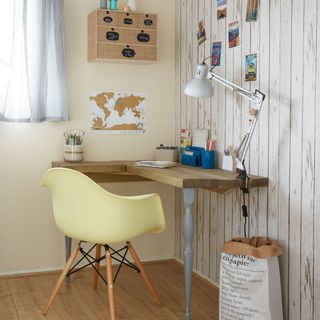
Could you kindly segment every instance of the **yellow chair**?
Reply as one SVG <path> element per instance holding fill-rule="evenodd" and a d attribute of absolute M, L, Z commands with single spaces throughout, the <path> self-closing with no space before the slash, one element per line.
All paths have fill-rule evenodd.
<path fill-rule="evenodd" d="M 66 276 L 72 274 L 79 263 L 72 267 L 79 252 L 83 255 L 81 260 L 86 259 L 95 270 L 93 287 L 97 289 L 98 275 L 103 278 L 100 272 L 100 263 L 105 257 L 106 263 L 106 282 L 108 286 L 108 290 L 110 314 L 112 320 L 116 319 L 114 292 L 113 284 L 114 280 L 112 272 L 112 258 L 120 262 L 120 266 L 125 264 L 140 272 L 150 292 L 158 305 L 162 305 L 160 298 L 150 281 L 132 245 L 128 240 L 147 232 L 161 233 L 165 228 L 165 221 L 161 201 L 159 195 L 155 194 L 127 197 L 115 195 L 108 192 L 82 173 L 67 168 L 54 168 L 47 171 L 40 186 L 46 187 L 51 190 L 52 196 L 54 218 L 58 228 L 68 237 L 80 240 L 68 260 L 62 272 L 42 313 L 46 315 Z M 108 245 L 123 241 L 127 241 L 125 247 L 116 251 Z M 91 242 L 95 245 L 86 253 L 81 246 L 81 242 Z M 126 259 L 126 255 L 129 250 L 135 264 Z M 100 258 L 101 245 L 105 246 L 105 256 Z M 90 251 L 96 248 L 96 254 L 95 259 L 90 256 Z M 125 251 L 124 255 L 119 253 Z"/>

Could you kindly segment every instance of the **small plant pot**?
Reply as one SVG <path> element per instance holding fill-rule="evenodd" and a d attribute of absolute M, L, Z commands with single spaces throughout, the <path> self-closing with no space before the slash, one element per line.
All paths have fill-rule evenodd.
<path fill-rule="evenodd" d="M 65 161 L 74 162 L 80 162 L 84 160 L 83 144 L 82 144 L 84 133 L 85 132 L 79 129 L 73 129 L 66 131 L 64 134 L 65 139 L 64 152 L 64 159 Z"/>
<path fill-rule="evenodd" d="M 82 145 L 65 145 L 64 148 L 64 160 L 70 162 L 80 162 L 84 160 L 84 156 L 83 147 Z"/>

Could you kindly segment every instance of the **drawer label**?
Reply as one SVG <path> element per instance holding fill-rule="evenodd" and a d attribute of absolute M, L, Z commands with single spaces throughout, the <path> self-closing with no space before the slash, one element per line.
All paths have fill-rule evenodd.
<path fill-rule="evenodd" d="M 106 39 L 111 41 L 115 41 L 119 40 L 119 33 L 114 31 L 110 31 L 106 33 Z"/>
<path fill-rule="evenodd" d="M 103 18 L 104 22 L 108 24 L 113 22 L 113 18 L 111 16 L 107 16 Z"/>
<path fill-rule="evenodd" d="M 137 36 L 137 40 L 140 42 L 149 42 L 150 40 L 150 35 L 146 33 L 139 33 Z"/>
<path fill-rule="evenodd" d="M 124 48 L 122 51 L 122 55 L 127 58 L 133 58 L 135 55 L 135 51 L 133 49 L 129 48 Z"/>
<path fill-rule="evenodd" d="M 153 20 L 151 19 L 145 19 L 144 21 L 144 25 L 148 26 L 152 26 L 153 24 Z"/>
<path fill-rule="evenodd" d="M 124 24 L 128 25 L 132 25 L 133 23 L 133 19 L 131 18 L 124 18 L 123 21 Z"/>

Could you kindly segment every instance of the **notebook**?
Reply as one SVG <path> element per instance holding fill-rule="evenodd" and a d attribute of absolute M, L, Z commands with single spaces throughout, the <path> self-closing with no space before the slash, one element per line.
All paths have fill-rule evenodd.
<path fill-rule="evenodd" d="M 168 161 L 160 161 L 146 160 L 142 160 L 144 161 L 139 161 L 135 162 L 135 166 L 142 167 L 147 167 L 162 168 L 166 168 L 176 166 L 176 162 Z"/>

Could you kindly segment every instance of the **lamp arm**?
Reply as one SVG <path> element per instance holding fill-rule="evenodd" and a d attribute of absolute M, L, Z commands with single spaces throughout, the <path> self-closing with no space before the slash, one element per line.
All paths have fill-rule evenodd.
<path fill-rule="evenodd" d="M 211 71 L 213 70 L 211 69 L 208 75 L 209 75 L 209 78 L 214 79 L 227 87 L 238 93 L 246 98 L 251 101 L 253 101 L 253 97 L 252 99 L 253 94 L 252 92 L 220 76 Z"/>
<path fill-rule="evenodd" d="M 251 140 L 260 114 L 260 112 L 265 96 L 264 94 L 257 90 L 256 90 L 253 96 L 254 111 L 255 113 L 252 120 L 247 132 L 241 142 L 238 150 L 236 156 L 237 168 L 240 170 L 245 170 L 243 162 L 248 151 Z"/>
<path fill-rule="evenodd" d="M 218 75 L 213 72 L 213 68 L 212 67 L 208 74 L 209 79 L 213 79 L 227 87 L 245 98 L 250 101 L 253 105 L 255 114 L 250 125 L 248 130 L 241 142 L 238 150 L 236 156 L 236 165 L 239 170 L 244 171 L 245 169 L 244 164 L 244 160 L 249 148 L 250 143 L 255 129 L 262 105 L 265 98 L 265 95 L 259 91 L 252 92 L 224 78 Z"/>

